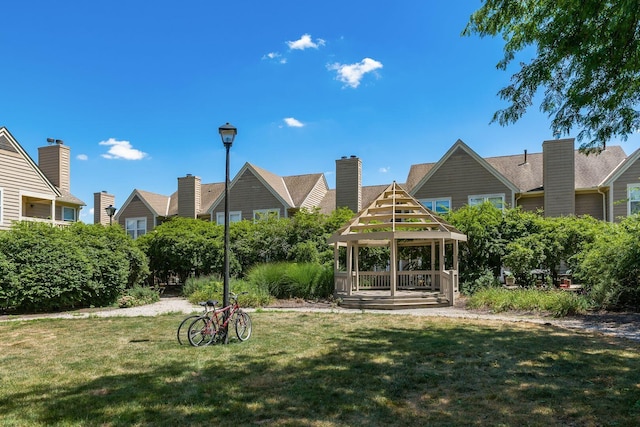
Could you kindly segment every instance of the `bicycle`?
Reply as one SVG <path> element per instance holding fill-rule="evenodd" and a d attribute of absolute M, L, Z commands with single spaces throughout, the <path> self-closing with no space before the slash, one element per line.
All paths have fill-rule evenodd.
<path fill-rule="evenodd" d="M 218 304 L 218 300 L 209 300 L 205 302 L 199 302 L 198 304 L 204 308 L 204 312 L 200 314 L 193 314 L 183 319 L 178 327 L 177 332 L 177 339 L 180 345 L 188 344 L 188 327 L 195 319 L 205 315 L 210 311 L 215 310 L 215 306 Z M 186 335 L 183 338 L 182 335 Z"/>
<path fill-rule="evenodd" d="M 250 316 L 244 311 L 240 307 L 238 303 L 238 294 L 231 293 L 231 302 L 228 306 L 212 310 L 196 319 L 190 324 L 187 335 L 189 342 L 192 346 L 205 346 L 217 342 L 226 342 L 229 324 L 233 322 L 237 338 L 241 341 L 245 341 L 250 338 L 252 331 L 252 325 Z M 249 293 L 243 291 L 240 295 Z"/>

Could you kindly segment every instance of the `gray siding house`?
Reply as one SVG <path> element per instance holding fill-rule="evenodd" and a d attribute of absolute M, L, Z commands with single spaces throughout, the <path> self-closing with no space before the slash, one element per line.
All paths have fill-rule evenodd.
<path fill-rule="evenodd" d="M 52 144 L 38 149 L 38 165 L 34 162 L 17 141 L 5 127 L 0 127 L 0 230 L 8 230 L 14 221 L 22 221 L 45 222 L 58 226 L 65 226 L 78 220 L 80 211 L 85 203 L 70 193 L 70 148 L 58 140 Z"/>
<path fill-rule="evenodd" d="M 609 146 L 599 154 L 584 154 L 574 148 L 574 138 L 543 141 L 541 153 L 526 153 L 516 155 L 482 158 L 463 142 L 458 140 L 438 162 L 412 165 L 407 180 L 406 186 L 409 192 L 429 208 L 441 213 L 449 209 L 457 209 L 467 204 L 474 204 L 489 201 L 498 206 L 519 206 L 528 211 L 542 210 L 546 216 L 575 215 L 589 215 L 601 220 L 615 221 L 624 216 L 640 211 L 640 175 L 639 150 L 627 157 L 620 146 Z"/>
<path fill-rule="evenodd" d="M 483 158 L 459 139 L 438 162 L 413 164 L 403 187 L 426 207 L 437 213 L 488 201 L 500 207 L 519 206 L 528 211 L 543 211 L 546 216 L 587 215 L 610 222 L 640 211 L 640 149 L 628 157 L 620 146 L 611 146 L 598 155 L 586 155 L 575 149 L 574 138 L 543 141 L 542 152 Z M 336 159 L 336 189 L 329 189 L 323 173 L 288 176 L 280 176 L 250 163 L 244 165 L 230 183 L 230 222 L 242 220 L 257 220 L 266 216 L 289 217 L 301 208 L 317 208 L 323 213 L 329 213 L 340 207 L 347 207 L 356 213 L 377 198 L 388 185 L 362 186 L 362 160 L 355 155 Z M 134 238 L 150 231 L 168 218 L 175 216 L 198 218 L 222 224 L 224 220 L 224 183 L 201 184 L 199 177 L 188 175 L 178 179 L 178 190 L 169 197 L 135 189 L 116 215 L 116 220 Z M 109 219 L 101 217 L 103 223 Z"/>

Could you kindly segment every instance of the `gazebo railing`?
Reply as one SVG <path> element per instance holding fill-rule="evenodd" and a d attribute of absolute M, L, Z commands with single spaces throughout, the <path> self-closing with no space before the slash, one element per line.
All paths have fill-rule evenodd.
<path fill-rule="evenodd" d="M 442 293 L 449 301 L 452 304 L 458 292 L 458 274 L 456 270 L 448 270 L 444 271 L 432 270 L 414 270 L 410 271 L 397 271 L 396 290 L 415 290 L 436 291 Z M 352 272 L 351 282 L 349 279 L 349 273 L 342 271 L 334 272 L 335 292 L 340 295 L 349 295 L 360 290 L 364 291 L 369 290 L 389 290 L 391 286 L 391 277 L 389 271 L 368 271 Z M 349 283 L 351 283 L 351 289 L 349 289 Z"/>

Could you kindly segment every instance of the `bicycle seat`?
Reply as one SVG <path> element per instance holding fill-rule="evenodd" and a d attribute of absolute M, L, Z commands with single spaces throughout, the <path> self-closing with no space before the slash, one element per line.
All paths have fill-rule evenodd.
<path fill-rule="evenodd" d="M 208 300 L 207 302 L 206 300 L 206 305 L 209 306 L 215 306 L 220 302 L 217 300 Z"/>

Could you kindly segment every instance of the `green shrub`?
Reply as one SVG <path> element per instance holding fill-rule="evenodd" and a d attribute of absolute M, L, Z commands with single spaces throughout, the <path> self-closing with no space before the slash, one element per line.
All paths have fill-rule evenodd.
<path fill-rule="evenodd" d="M 312 299 L 329 297 L 333 291 L 333 267 L 325 266 L 314 263 L 271 263 L 254 266 L 247 275 L 246 281 L 261 289 L 266 289 L 270 295 L 276 298 L 299 298 Z"/>
<path fill-rule="evenodd" d="M 77 223 L 69 227 L 59 228 L 42 223 L 23 222 L 14 224 L 10 230 L 0 233 L 0 278 L 0 309 L 20 311 L 48 311 L 76 307 L 101 306 L 114 304 L 128 284 L 136 284 L 144 279 L 147 259 L 120 227 L 107 227 Z"/>
<path fill-rule="evenodd" d="M 217 276 L 207 276 L 198 278 L 189 278 L 186 282 L 183 288 L 183 294 L 191 303 L 196 304 L 201 301 L 214 300 L 219 301 L 219 306 L 222 306 L 223 300 L 223 281 Z M 238 300 L 240 305 L 246 307 L 258 307 L 267 305 L 271 302 L 271 298 L 267 290 L 256 286 L 243 280 L 232 279 L 230 282 L 230 292 L 238 294 L 245 291 L 249 293 L 245 295 L 240 295 Z"/>
<path fill-rule="evenodd" d="M 118 299 L 118 306 L 122 308 L 141 306 L 154 303 L 160 300 L 159 292 L 151 288 L 137 285 L 133 287 L 126 289 L 122 295 Z"/>
<path fill-rule="evenodd" d="M 575 314 L 580 314 L 586 312 L 590 307 L 587 299 L 583 296 L 571 292 L 555 290 L 518 289 L 512 290 L 497 288 L 490 288 L 481 290 L 473 294 L 467 301 L 467 307 L 473 309 L 488 309 L 494 312 L 517 311 L 524 311 L 547 312 L 557 317 Z"/>
<path fill-rule="evenodd" d="M 461 292 L 466 295 L 471 295 L 475 293 L 480 290 L 499 286 L 499 281 L 488 268 L 476 274 L 467 274 L 467 282 L 461 283 L 460 287 Z"/>

